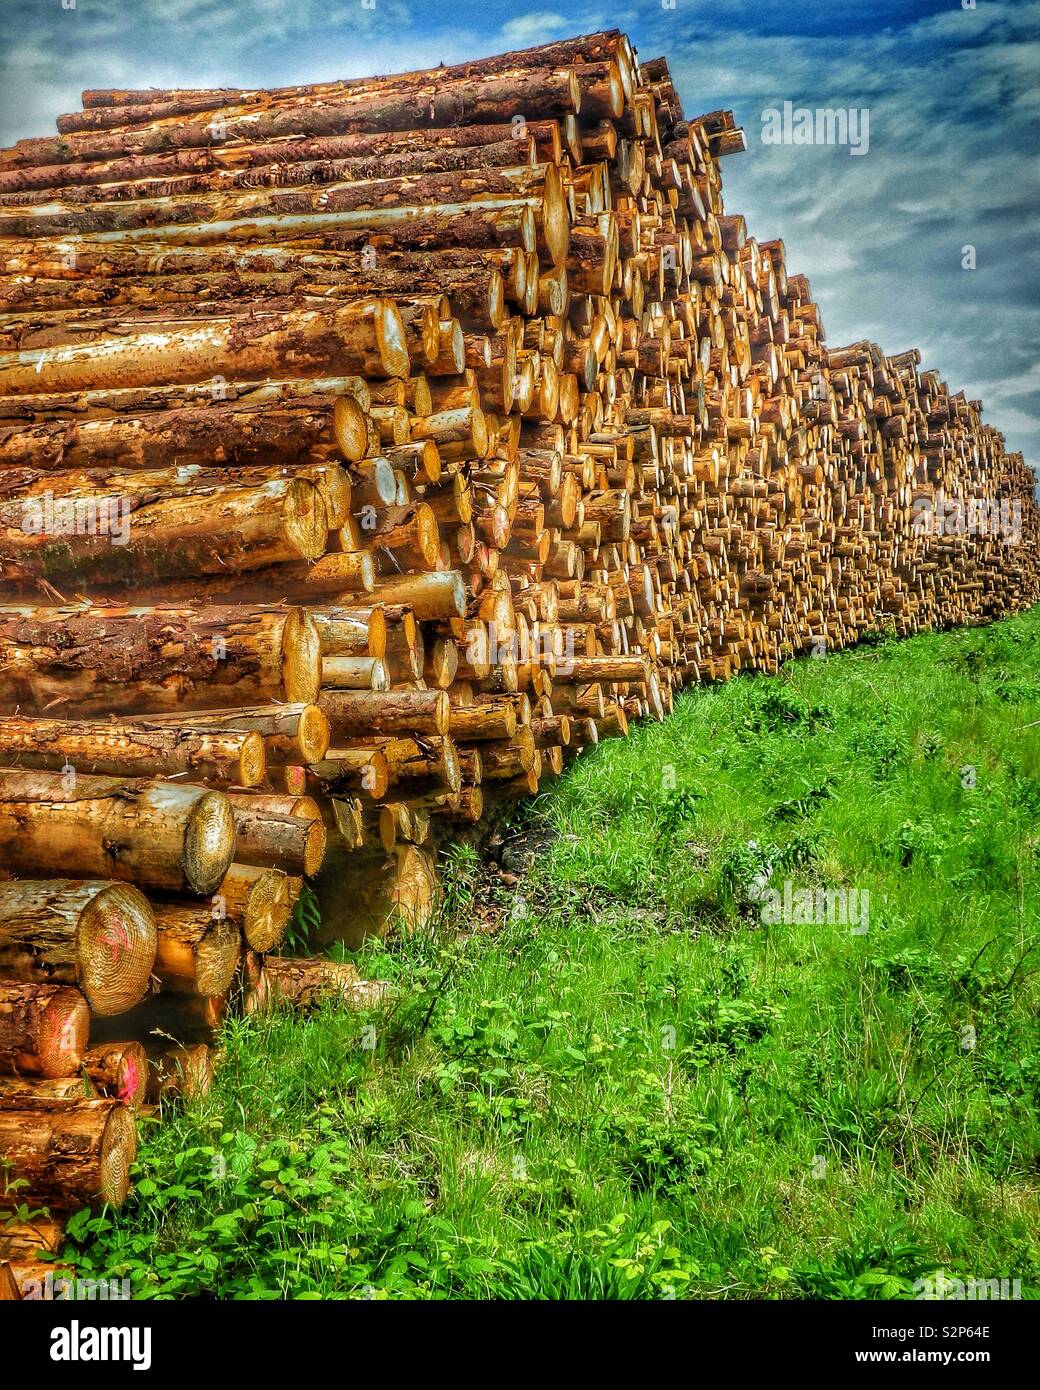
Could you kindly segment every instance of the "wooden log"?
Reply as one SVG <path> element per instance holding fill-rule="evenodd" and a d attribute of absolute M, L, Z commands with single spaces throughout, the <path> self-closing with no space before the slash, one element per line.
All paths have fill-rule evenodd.
<path fill-rule="evenodd" d="M 273 312 L 245 321 L 229 317 L 201 322 L 150 324 L 136 333 L 116 332 L 85 342 L 0 354 L 0 394 L 146 386 L 157 378 L 176 384 L 284 374 L 289 365 L 330 373 L 365 372 L 377 377 L 408 374 L 408 361 L 401 318 L 391 300 L 374 299 L 331 310 Z"/>
<path fill-rule="evenodd" d="M 236 832 L 236 858 L 239 863 L 280 870 L 291 875 L 313 876 L 320 867 L 326 850 L 326 833 L 317 804 L 307 797 L 293 798 L 267 794 L 231 793 L 229 799 L 233 809 Z"/>
<path fill-rule="evenodd" d="M 41 1213 L 24 1220 L 10 1214 L 0 1216 L 0 1260 L 21 1262 L 35 1260 L 46 1255 L 57 1255 L 65 1238 L 62 1221 L 50 1215 Z"/>
<path fill-rule="evenodd" d="M 132 1007 L 144 997 L 157 952 L 156 919 L 146 898 L 130 884 L 110 881 L 24 881 L 0 882 L 0 972 L 11 979 L 79 985 L 93 1011 L 103 1015 L 118 1014 Z"/>
<path fill-rule="evenodd" d="M 248 405 L 208 398 L 196 405 L 166 410 L 142 410 L 100 418 L 45 420 L 37 424 L 6 423 L 0 427 L 0 467 L 47 471 L 110 468 L 122 471 L 166 469 L 174 459 L 177 466 L 265 467 L 282 464 L 290 453 L 299 459 L 317 450 L 316 458 L 339 452 L 346 460 L 361 457 L 354 436 L 363 412 L 352 396 L 315 397 L 275 405 Z"/>
<path fill-rule="evenodd" d="M 216 917 L 225 917 L 240 930 L 245 941 L 254 951 L 263 952 L 276 948 L 283 938 L 299 889 L 299 881 L 281 870 L 234 863 L 214 895 L 211 906 Z"/>
<path fill-rule="evenodd" d="M 42 710 L 62 706 L 69 714 L 132 713 L 143 705 L 154 711 L 225 706 L 234 700 L 251 706 L 280 698 L 312 704 L 320 686 L 320 639 L 305 611 L 297 608 L 213 606 L 191 609 L 171 606 L 135 607 L 83 604 L 48 609 L 25 606 L 0 608 L 0 694 L 11 706 Z"/>
<path fill-rule="evenodd" d="M 95 585 L 124 583 L 129 573 L 145 579 L 179 578 L 188 575 L 216 575 L 317 558 L 325 551 L 330 521 L 325 485 L 318 480 L 302 475 L 275 478 L 261 483 L 228 481 L 176 484 L 150 473 L 123 477 L 101 486 L 56 480 L 53 489 L 0 503 L 0 565 L 9 580 L 47 579 L 62 583 L 75 574 Z"/>
<path fill-rule="evenodd" d="M 233 779 L 241 787 L 257 786 L 262 778 L 247 780 L 246 774 L 251 768 L 254 735 L 262 741 L 264 767 L 279 768 L 316 761 L 325 755 L 330 736 L 327 721 L 317 705 L 300 702 L 213 710 L 205 713 L 165 715 L 151 715 L 126 721 L 129 730 L 175 732 L 179 740 L 222 738 L 230 734 L 243 738 L 243 747 L 250 750 L 250 768 L 239 767 L 239 776 Z M 200 774 L 200 767 L 183 768 Z M 181 770 L 175 766 L 167 770 Z"/>
<path fill-rule="evenodd" d="M 136 1154 L 138 1132 L 130 1110 L 113 1100 L 36 1100 L 20 1097 L 0 1101 L 0 1151 L 8 1162 L 8 1181 L 24 1182 L 18 1197 L 34 1206 L 44 1205 L 60 1211 L 101 1202 L 120 1208 L 129 1190 L 129 1170 Z"/>
<path fill-rule="evenodd" d="M 148 1079 L 148 1061 L 144 1047 L 135 1041 L 96 1044 L 86 1049 L 83 1062 L 84 1070 L 95 1089 L 105 1096 L 119 1101 L 134 1111 L 139 1111 L 144 1102 Z"/>
<path fill-rule="evenodd" d="M 242 950 L 242 936 L 239 926 L 229 917 L 220 915 L 216 905 L 210 902 L 186 902 L 176 903 L 156 903 L 157 943 L 155 973 L 163 989 L 209 996 L 222 996 L 230 989 Z"/>
<path fill-rule="evenodd" d="M 329 721 L 334 741 L 342 736 L 377 733 L 391 734 L 399 731 L 435 734 L 446 734 L 450 718 L 450 699 L 445 691 L 395 690 L 383 693 L 352 691 L 322 691 L 318 702 Z"/>
<path fill-rule="evenodd" d="M 6 766 L 58 771 L 70 766 L 90 774 L 137 776 L 187 774 L 203 780 L 233 783 L 243 787 L 257 787 L 264 779 L 266 768 L 264 740 L 260 733 L 218 730 L 212 732 L 175 725 L 148 728 L 134 721 L 76 721 L 0 716 L 0 759 Z"/>
<path fill-rule="evenodd" d="M 69 874 L 131 881 L 141 886 L 202 894 L 213 892 L 222 881 L 234 857 L 235 829 L 233 807 L 222 793 L 171 783 L 9 770 L 0 772 L 0 846 L 5 864 L 22 875 L 57 869 Z"/>
<path fill-rule="evenodd" d="M 60 1077 L 74 1074 L 81 1066 L 86 1046 L 90 1015 L 87 1001 L 78 990 L 58 985 L 0 982 L 0 1071 L 30 1074 L 45 1077 Z"/>
<path fill-rule="evenodd" d="M 264 1008 L 285 1004 L 301 1010 L 309 1010 L 331 1002 L 340 1003 L 349 1008 L 376 1008 L 386 997 L 390 989 L 386 982 L 361 979 L 356 966 L 323 958 L 285 957 L 268 955 L 263 960 L 264 989 L 255 996 Z"/>
<path fill-rule="evenodd" d="M 174 1047 L 149 1049 L 149 1081 L 148 1100 L 153 1104 L 175 1101 L 191 1101 L 205 1096 L 212 1087 L 215 1072 L 211 1048 L 202 1042 Z"/>

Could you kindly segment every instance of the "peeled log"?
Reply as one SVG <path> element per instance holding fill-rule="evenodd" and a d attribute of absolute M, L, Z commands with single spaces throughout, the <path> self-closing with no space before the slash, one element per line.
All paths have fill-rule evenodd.
<path fill-rule="evenodd" d="M 259 733 L 227 731 L 204 732 L 177 726 L 145 728 L 141 723 L 108 721 L 70 721 L 0 716 L 0 763 L 15 768 L 58 770 L 70 765 L 87 773 L 130 776 L 168 776 L 179 773 L 250 787 L 261 784 L 265 774 L 264 740 Z"/>
<path fill-rule="evenodd" d="M 21 706 L 42 711 L 61 706 L 71 714 L 132 713 L 144 706 L 152 710 L 220 707 L 235 702 L 252 705 L 282 698 L 295 702 L 313 702 L 320 685 L 320 638 L 305 610 L 259 605 L 253 607 L 212 605 L 200 608 L 73 605 L 60 608 L 0 607 L 0 699 L 10 708 Z"/>
<path fill-rule="evenodd" d="M 127 880 L 144 887 L 201 894 L 212 893 L 222 881 L 234 856 L 235 835 L 233 807 L 223 793 L 175 783 L 0 770 L 0 862 L 17 873 L 31 875 L 58 869 L 70 874 Z"/>
<path fill-rule="evenodd" d="M 228 318 L 149 325 L 137 332 L 113 333 L 90 342 L 0 354 L 0 394 L 146 386 L 156 380 L 181 383 L 281 375 L 355 372 L 375 376 L 407 375 L 409 365 L 400 315 L 391 301 L 376 299 L 326 311 L 294 311 Z"/>
<path fill-rule="evenodd" d="M 136 1005 L 145 995 L 156 954 L 156 921 L 149 903 L 137 889 L 123 882 L 50 880 L 0 882 L 0 973 L 25 981 L 47 981 L 79 985 L 95 1014 L 116 1015 Z"/>
<path fill-rule="evenodd" d="M 0 1071 L 60 1078 L 73 1074 L 80 1068 L 86 1047 L 90 1018 L 88 1002 L 78 990 L 58 985 L 12 983 L 0 981 Z"/>
<path fill-rule="evenodd" d="M 25 1180 L 18 1192 L 19 1201 L 61 1210 L 102 1202 L 121 1207 L 129 1188 L 129 1171 L 137 1150 L 137 1128 L 131 1112 L 116 1100 L 50 1100 L 19 1097 L 0 1100 L 0 1154 L 6 1158 L 8 1180 Z"/>

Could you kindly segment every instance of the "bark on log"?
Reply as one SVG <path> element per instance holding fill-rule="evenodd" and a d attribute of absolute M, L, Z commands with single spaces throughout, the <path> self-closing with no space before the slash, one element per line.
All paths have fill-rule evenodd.
<path fill-rule="evenodd" d="M 84 1054 L 84 1069 L 92 1084 L 102 1095 L 119 1101 L 134 1111 L 139 1111 L 144 1102 L 148 1080 L 148 1062 L 144 1047 L 136 1041 L 101 1043 L 89 1047 Z"/>
<path fill-rule="evenodd" d="M 46 1077 L 62 1077 L 75 1073 L 81 1066 L 87 1041 L 90 1013 L 86 999 L 78 990 L 57 985 L 39 984 L 22 984 L 0 981 L 0 1072 L 24 1073 Z"/>
<path fill-rule="evenodd" d="M 0 1151 L 9 1163 L 8 1180 L 24 1180 L 25 1186 L 18 1189 L 19 1200 L 60 1210 L 103 1202 L 117 1208 L 123 1204 L 129 1188 L 129 1169 L 136 1155 L 137 1133 L 134 1119 L 128 1108 L 113 1100 L 35 1100 L 20 1097 L 8 1100 L 0 1098 Z"/>
<path fill-rule="evenodd" d="M 408 361 L 401 318 L 391 300 L 374 299 L 335 309 L 249 315 L 199 322 L 153 324 L 136 333 L 100 335 L 90 342 L 0 354 L 0 394 L 146 386 L 157 379 L 173 383 L 217 382 L 225 379 L 285 375 L 287 367 L 306 374 L 362 372 L 376 377 L 408 374 Z"/>
<path fill-rule="evenodd" d="M 157 943 L 155 974 L 164 989 L 208 996 L 221 996 L 229 990 L 241 955 L 242 938 L 239 926 L 228 917 L 217 915 L 215 906 L 208 902 L 156 903 Z"/>
<path fill-rule="evenodd" d="M 198 779 L 232 783 L 246 788 L 262 784 L 266 769 L 264 740 L 260 733 L 218 729 L 212 732 L 176 725 L 146 727 L 143 721 L 69 721 L 12 716 L 0 719 L 0 762 L 12 768 L 60 770 L 69 765 L 86 773 L 134 777 L 188 774 Z"/>
<path fill-rule="evenodd" d="M 198 708 L 219 708 L 235 701 L 250 706 L 275 699 L 312 703 L 320 687 L 320 640 L 305 611 L 296 608 L 212 606 L 199 608 L 73 605 L 62 608 L 0 607 L 0 696 L 10 707 L 45 711 L 59 706 L 70 715 L 84 715 Z"/>
<path fill-rule="evenodd" d="M 174 783 L 0 770 L 0 847 L 4 864 L 18 873 L 32 875 L 57 869 L 71 875 L 113 878 L 152 888 L 200 894 L 212 893 L 221 883 L 234 857 L 235 838 L 234 815 L 230 802 L 222 793 Z"/>

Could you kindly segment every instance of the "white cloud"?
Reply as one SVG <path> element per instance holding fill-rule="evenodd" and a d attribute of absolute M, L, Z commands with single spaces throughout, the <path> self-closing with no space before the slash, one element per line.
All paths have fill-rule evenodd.
<path fill-rule="evenodd" d="M 517 48 L 533 46 L 569 33 L 572 21 L 557 13 L 541 11 L 521 16 L 506 23 L 500 30 L 500 37 L 507 46 Z"/>

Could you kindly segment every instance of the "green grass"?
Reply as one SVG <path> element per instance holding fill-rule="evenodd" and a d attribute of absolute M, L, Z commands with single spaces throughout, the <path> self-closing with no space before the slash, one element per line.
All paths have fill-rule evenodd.
<path fill-rule="evenodd" d="M 993 627 L 877 644 L 682 696 L 672 717 L 597 748 L 522 814 L 521 833 L 539 837 L 533 869 L 515 886 L 489 876 L 464 848 L 451 854 L 446 924 L 440 935 L 373 946 L 362 954 L 364 972 L 394 979 L 400 996 L 388 1013 L 252 1019 L 227 1026 L 218 1083 L 211 1097 L 147 1130 L 135 1192 L 122 1213 L 75 1219 L 83 1269 L 131 1277 L 137 1296 L 459 1298 L 908 1297 L 921 1275 L 1021 1279 L 1026 1298 L 1040 1290 L 1040 1029 L 1040 610 Z M 755 883 L 868 889 L 869 926 L 763 924 Z M 502 914 L 497 934 L 453 931 L 479 911 Z"/>

